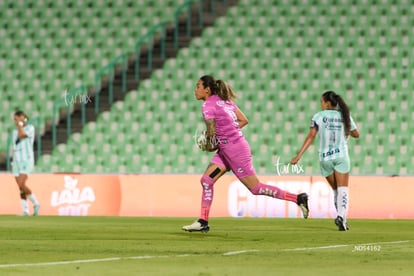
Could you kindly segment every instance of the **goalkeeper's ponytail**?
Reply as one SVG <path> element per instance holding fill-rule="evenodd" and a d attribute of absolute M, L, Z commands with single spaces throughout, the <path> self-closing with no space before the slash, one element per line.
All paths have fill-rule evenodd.
<path fill-rule="evenodd" d="M 222 80 L 218 80 L 216 81 L 218 89 L 217 95 L 222 99 L 226 101 L 230 100 L 231 101 L 235 100 L 236 98 L 236 96 L 234 92 L 231 87 L 227 83 Z"/>

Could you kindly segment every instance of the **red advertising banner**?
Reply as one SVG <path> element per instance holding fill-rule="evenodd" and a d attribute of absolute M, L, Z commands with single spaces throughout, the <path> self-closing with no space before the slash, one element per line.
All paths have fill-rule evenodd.
<path fill-rule="evenodd" d="M 41 205 L 39 215 L 84 216 L 134 216 L 199 217 L 201 188 L 199 175 L 130 175 L 66 174 L 31 174 L 27 183 L 36 195 Z M 405 219 L 414 218 L 414 211 L 410 204 L 410 197 L 414 192 L 414 177 L 373 177 L 355 176 L 350 178 L 348 218 L 394 218 Z M 211 212 L 211 217 L 301 217 L 301 213 L 296 204 L 263 196 L 254 196 L 232 175 L 224 175 L 215 185 L 213 206 Z M 333 192 L 323 177 L 301 176 L 259 176 L 261 181 L 270 185 L 275 185 L 293 193 L 305 192 L 309 194 L 310 218 L 332 218 L 337 215 L 333 203 Z M 12 175 L 8 174 L 0 174 L 0 214 L 21 214 L 19 191 Z"/>
<path fill-rule="evenodd" d="M 28 179 L 27 184 L 32 191 L 36 196 L 41 205 L 39 215 L 81 216 L 115 216 L 119 215 L 121 196 L 121 190 L 118 176 L 114 175 L 90 175 L 68 174 L 31 174 Z M 12 175 L 0 175 L 0 214 L 18 214 L 22 212 L 20 205 L 20 200 L 18 187 Z"/>

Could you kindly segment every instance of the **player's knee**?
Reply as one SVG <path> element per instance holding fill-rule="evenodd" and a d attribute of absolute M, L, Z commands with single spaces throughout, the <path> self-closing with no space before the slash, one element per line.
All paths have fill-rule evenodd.
<path fill-rule="evenodd" d="M 200 184 L 203 185 L 206 183 L 209 184 L 215 181 L 210 177 L 207 175 L 203 174 L 200 180 Z"/>
<path fill-rule="evenodd" d="M 207 174 L 203 174 L 200 180 L 200 182 L 203 187 L 210 186 L 215 185 L 213 184 L 217 181 L 214 178 L 218 175 L 219 175 L 221 171 L 220 168 L 216 168 L 215 170 L 208 175 Z"/>
<path fill-rule="evenodd" d="M 203 174 L 200 180 L 201 184 L 206 183 L 213 183 L 215 182 L 214 178 L 221 172 L 220 168 L 215 168 L 209 175 Z"/>
<path fill-rule="evenodd" d="M 214 171 L 210 173 L 209 177 L 212 179 L 213 179 L 218 175 L 219 175 L 221 171 L 220 168 L 216 167 Z"/>
<path fill-rule="evenodd" d="M 254 195 L 259 195 L 263 194 L 261 192 L 260 185 L 258 184 L 255 185 L 251 187 L 248 187 L 249 191 Z"/>

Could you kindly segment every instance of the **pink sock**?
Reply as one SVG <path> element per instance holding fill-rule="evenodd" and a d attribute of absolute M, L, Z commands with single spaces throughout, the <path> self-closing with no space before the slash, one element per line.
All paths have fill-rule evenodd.
<path fill-rule="evenodd" d="M 206 221 L 208 221 L 209 218 L 209 214 L 214 194 L 214 180 L 206 175 L 203 175 L 200 182 L 201 182 L 202 188 L 202 194 L 201 211 L 200 218 Z"/>
<path fill-rule="evenodd" d="M 290 193 L 279 188 L 274 186 L 264 184 L 260 182 L 257 185 L 251 189 L 252 194 L 257 195 L 264 195 L 283 200 L 291 201 L 295 203 L 297 203 L 297 195 L 295 194 Z"/>

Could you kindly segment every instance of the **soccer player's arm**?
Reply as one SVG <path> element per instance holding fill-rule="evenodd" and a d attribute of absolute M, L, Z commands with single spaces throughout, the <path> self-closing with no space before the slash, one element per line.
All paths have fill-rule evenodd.
<path fill-rule="evenodd" d="M 350 135 L 354 138 L 359 138 L 359 132 L 355 123 L 351 115 L 350 120 L 351 118 L 351 124 Z"/>
<path fill-rule="evenodd" d="M 205 121 L 206 127 L 205 135 L 203 143 L 201 143 L 200 148 L 204 151 L 213 151 L 217 148 L 216 137 L 215 138 L 216 132 L 215 111 L 215 107 L 213 106 L 204 104 L 202 109 L 204 121 Z"/>
<path fill-rule="evenodd" d="M 207 119 L 206 121 L 205 119 L 206 127 L 206 134 L 207 138 L 211 138 L 215 136 L 216 134 L 216 130 L 215 119 Z"/>
<path fill-rule="evenodd" d="M 14 153 L 15 141 L 17 138 L 17 134 L 14 130 L 12 133 L 12 147 L 10 148 L 8 153 L 7 154 L 9 155 L 10 165 L 10 172 L 13 172 L 13 165 Z"/>
<path fill-rule="evenodd" d="M 351 130 L 350 135 L 354 138 L 359 138 L 359 132 L 356 128 L 355 130 Z"/>
<path fill-rule="evenodd" d="M 26 133 L 23 127 L 23 125 L 17 124 L 16 123 L 17 129 L 17 138 L 19 138 L 20 139 L 29 137 L 28 133 Z"/>
<path fill-rule="evenodd" d="M 248 124 L 248 120 L 244 113 L 238 108 L 235 111 L 235 113 L 237 118 L 238 124 L 239 122 L 239 127 L 242 128 Z"/>
<path fill-rule="evenodd" d="M 292 164 L 296 164 L 301 158 L 303 154 L 309 147 L 313 142 L 317 134 L 318 130 L 318 125 L 312 120 L 310 129 L 308 134 L 300 150 L 297 154 L 290 162 Z"/>
<path fill-rule="evenodd" d="M 215 120 L 216 119 L 213 118 L 205 120 L 206 128 L 206 133 L 205 131 L 206 137 L 206 142 L 204 146 L 203 150 L 208 151 L 215 151 L 213 150 L 217 149 L 216 137 L 216 127 Z"/>

